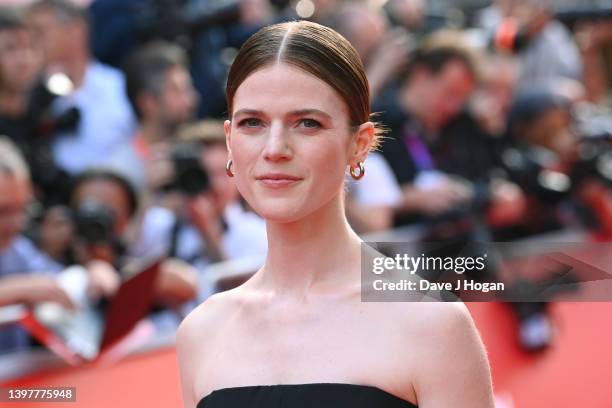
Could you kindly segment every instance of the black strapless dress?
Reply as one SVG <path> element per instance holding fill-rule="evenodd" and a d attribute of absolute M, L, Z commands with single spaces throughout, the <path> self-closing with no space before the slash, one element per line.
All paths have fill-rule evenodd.
<path fill-rule="evenodd" d="M 196 408 L 333 408 L 419 408 L 413 404 L 405 400 L 374 386 L 337 383 L 313 383 L 311 384 L 292 384 L 262 385 L 231 387 L 215 390 L 200 400 Z"/>

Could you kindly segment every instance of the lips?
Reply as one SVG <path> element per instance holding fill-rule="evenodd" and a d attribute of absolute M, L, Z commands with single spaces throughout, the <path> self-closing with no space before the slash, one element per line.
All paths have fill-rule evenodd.
<path fill-rule="evenodd" d="M 268 187 L 275 188 L 280 188 L 290 186 L 297 183 L 302 180 L 302 178 L 288 174 L 280 173 L 267 173 L 255 178 L 264 185 Z"/>

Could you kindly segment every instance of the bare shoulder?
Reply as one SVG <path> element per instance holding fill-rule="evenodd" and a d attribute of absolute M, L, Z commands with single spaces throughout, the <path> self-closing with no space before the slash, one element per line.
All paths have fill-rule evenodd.
<path fill-rule="evenodd" d="M 419 357 L 416 360 L 418 376 L 414 384 L 420 407 L 435 407 L 452 406 L 456 407 L 489 408 L 493 407 L 493 399 L 491 375 L 485 348 L 468 308 L 462 302 L 427 302 L 416 305 L 415 310 L 419 315 L 411 320 L 413 329 L 420 340 L 414 342 Z"/>
<path fill-rule="evenodd" d="M 405 340 L 417 347 L 432 347 L 435 343 L 436 347 L 449 346 L 445 343 L 452 343 L 452 346 L 462 342 L 480 342 L 479 334 L 468 309 L 462 302 L 424 301 L 407 301 L 405 302 L 376 302 L 374 307 L 380 309 L 377 313 L 381 318 L 386 320 L 395 327 L 401 327 L 401 333 Z"/>
<path fill-rule="evenodd" d="M 216 293 L 212 295 L 194 309 L 184 318 L 179 327 L 177 333 L 177 348 L 189 345 L 193 340 L 200 342 L 199 338 L 205 336 L 210 338 L 211 330 L 216 330 L 223 320 L 240 304 L 240 293 L 235 289 L 224 292 Z"/>
<path fill-rule="evenodd" d="M 219 334 L 224 320 L 239 305 L 239 296 L 235 290 L 213 294 L 191 312 L 181 323 L 177 331 L 176 346 L 180 372 L 183 397 L 185 407 L 194 407 L 197 403 L 196 399 L 195 384 L 197 375 L 204 363 L 208 360 L 207 355 L 214 347 L 215 337 Z"/>
<path fill-rule="evenodd" d="M 417 302 L 413 307 L 418 314 L 413 323 L 417 325 L 417 328 L 432 333 L 451 335 L 454 337 L 462 334 L 473 333 L 476 329 L 470 313 L 467 307 L 461 302 L 427 301 L 429 302 Z"/>

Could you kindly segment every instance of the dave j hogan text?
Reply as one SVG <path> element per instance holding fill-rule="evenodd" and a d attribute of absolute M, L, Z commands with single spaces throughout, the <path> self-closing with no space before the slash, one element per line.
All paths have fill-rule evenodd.
<path fill-rule="evenodd" d="M 444 290 L 449 291 L 454 290 L 477 291 L 483 292 L 502 291 L 505 289 L 504 283 L 498 282 L 483 282 L 472 280 L 459 280 L 453 284 L 450 282 L 432 282 L 422 279 L 417 282 L 407 280 L 391 281 L 377 280 L 373 281 L 373 288 L 377 291 L 419 291 Z"/>

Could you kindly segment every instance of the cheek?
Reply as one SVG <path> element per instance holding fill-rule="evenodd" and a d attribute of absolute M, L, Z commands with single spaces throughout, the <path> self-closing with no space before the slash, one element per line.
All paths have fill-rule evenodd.
<path fill-rule="evenodd" d="M 344 146 L 334 143 L 329 143 L 325 146 L 319 146 L 311 151 L 308 158 L 309 166 L 313 173 L 313 177 L 318 184 L 333 187 L 337 187 L 344 179 L 347 166 L 347 152 L 348 146 Z"/>
<path fill-rule="evenodd" d="M 248 199 L 250 187 L 252 180 L 254 167 L 257 162 L 261 150 L 264 146 L 259 146 L 260 142 L 256 138 L 239 134 L 233 130 L 230 146 L 232 153 L 232 167 L 231 169 L 234 174 L 234 179 L 236 187 L 243 196 Z"/>

